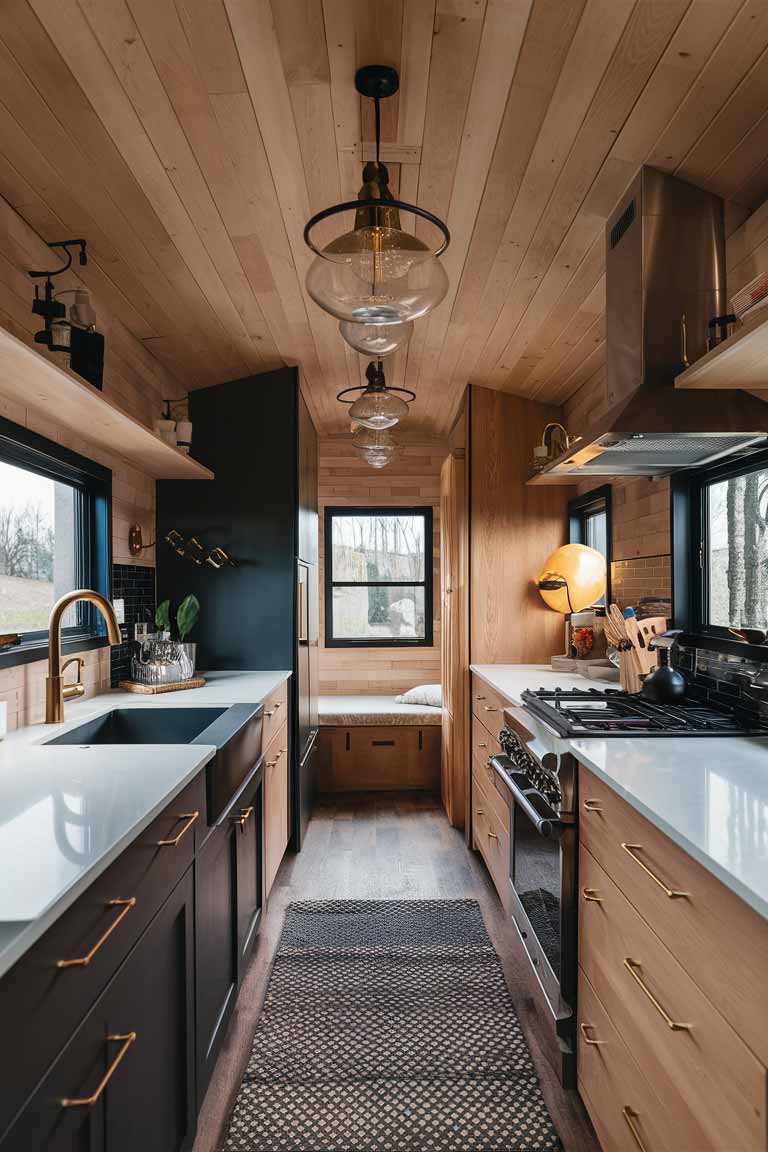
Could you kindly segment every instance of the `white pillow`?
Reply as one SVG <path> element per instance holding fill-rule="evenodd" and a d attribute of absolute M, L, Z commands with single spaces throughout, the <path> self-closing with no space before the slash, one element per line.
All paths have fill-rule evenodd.
<path fill-rule="evenodd" d="M 442 707 L 442 689 L 440 684 L 433 684 L 414 687 L 403 694 L 396 697 L 396 702 L 402 704 L 424 705 L 437 708 Z"/>

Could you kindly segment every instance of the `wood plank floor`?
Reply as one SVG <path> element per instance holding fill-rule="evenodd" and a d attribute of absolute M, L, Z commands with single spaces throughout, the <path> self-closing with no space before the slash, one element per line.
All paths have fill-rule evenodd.
<path fill-rule="evenodd" d="M 544 1096 L 567 1152 L 600 1152 L 589 1121 L 576 1092 L 563 1092 L 541 1044 L 542 1026 L 532 1001 L 533 978 L 520 943 L 509 924 L 480 857 L 466 849 L 463 835 L 450 827 L 438 799 L 422 794 L 366 793 L 322 798 L 310 823 L 303 852 L 285 857 L 270 895 L 268 913 L 201 1113 L 194 1152 L 215 1152 L 223 1138 L 225 1125 L 249 1054 L 252 1037 L 288 904 L 299 899 L 380 899 L 477 898 L 489 933 L 502 962 L 505 975 L 540 1077 Z"/>

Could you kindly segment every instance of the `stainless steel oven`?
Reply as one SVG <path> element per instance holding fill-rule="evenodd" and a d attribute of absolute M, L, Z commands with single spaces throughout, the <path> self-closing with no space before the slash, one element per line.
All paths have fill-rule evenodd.
<path fill-rule="evenodd" d="M 510 806 L 510 875 L 513 917 L 544 996 L 540 997 L 545 1013 L 553 1022 L 554 1049 L 559 1054 L 561 1077 L 565 1086 L 575 1087 L 575 1020 L 577 969 L 577 850 L 576 799 L 577 776 L 573 759 L 567 752 L 561 756 L 537 746 L 536 738 L 523 721 L 523 711 L 512 708 L 505 712 L 506 726 L 499 736 L 505 754 L 492 757 L 496 787 Z"/>

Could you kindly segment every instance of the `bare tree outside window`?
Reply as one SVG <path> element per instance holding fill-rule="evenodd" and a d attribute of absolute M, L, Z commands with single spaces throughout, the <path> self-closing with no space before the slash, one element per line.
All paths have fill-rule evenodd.
<path fill-rule="evenodd" d="M 8 463 L 0 462 L 0 632 L 28 633 L 46 629 L 52 605 L 58 597 L 75 586 L 74 535 L 74 489 L 70 486 Z M 75 623 L 72 611 L 64 625 Z"/>
<path fill-rule="evenodd" d="M 768 629 L 768 469 L 754 471 L 711 484 L 707 487 L 707 497 L 709 602 L 708 621 L 711 625 L 736 628 L 745 627 Z"/>

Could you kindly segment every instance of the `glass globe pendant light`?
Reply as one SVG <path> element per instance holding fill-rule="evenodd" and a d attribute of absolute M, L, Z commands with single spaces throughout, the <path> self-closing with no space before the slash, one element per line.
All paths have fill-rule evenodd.
<path fill-rule="evenodd" d="M 374 100 L 376 131 L 376 159 L 364 164 L 363 184 L 356 201 L 343 202 L 319 212 L 306 223 L 303 238 L 316 256 L 307 273 L 307 292 L 318 305 L 339 320 L 367 326 L 391 326 L 405 324 L 433 310 L 446 295 L 449 281 L 439 258 L 451 239 L 444 221 L 422 208 L 394 198 L 389 190 L 387 169 L 380 159 L 380 100 L 396 93 L 400 84 L 396 69 L 372 64 L 357 71 L 355 82 L 358 93 Z M 318 224 L 354 210 L 354 226 L 319 249 L 312 236 Z M 402 228 L 400 211 L 411 213 L 432 225 L 435 243 L 429 243 Z"/>
<path fill-rule="evenodd" d="M 413 324 L 409 322 L 395 325 L 385 325 L 363 324 L 340 320 L 339 330 L 342 337 L 354 350 L 370 358 L 379 359 L 406 345 L 412 336 Z"/>
<path fill-rule="evenodd" d="M 373 430 L 362 426 L 354 434 L 352 438 L 353 445 L 359 456 L 373 467 L 378 468 L 384 467 L 397 457 L 398 445 L 392 438 L 391 432 L 387 429 Z"/>
<path fill-rule="evenodd" d="M 374 430 L 384 430 L 392 427 L 408 414 L 407 402 L 401 396 L 408 397 L 408 403 L 414 399 L 416 394 L 409 390 L 387 386 L 381 361 L 369 363 L 366 371 L 367 385 L 342 390 L 336 398 L 341 402 L 350 404 L 350 417 L 363 427 Z M 345 398 L 351 393 L 359 393 L 358 397 L 352 401 Z"/>

